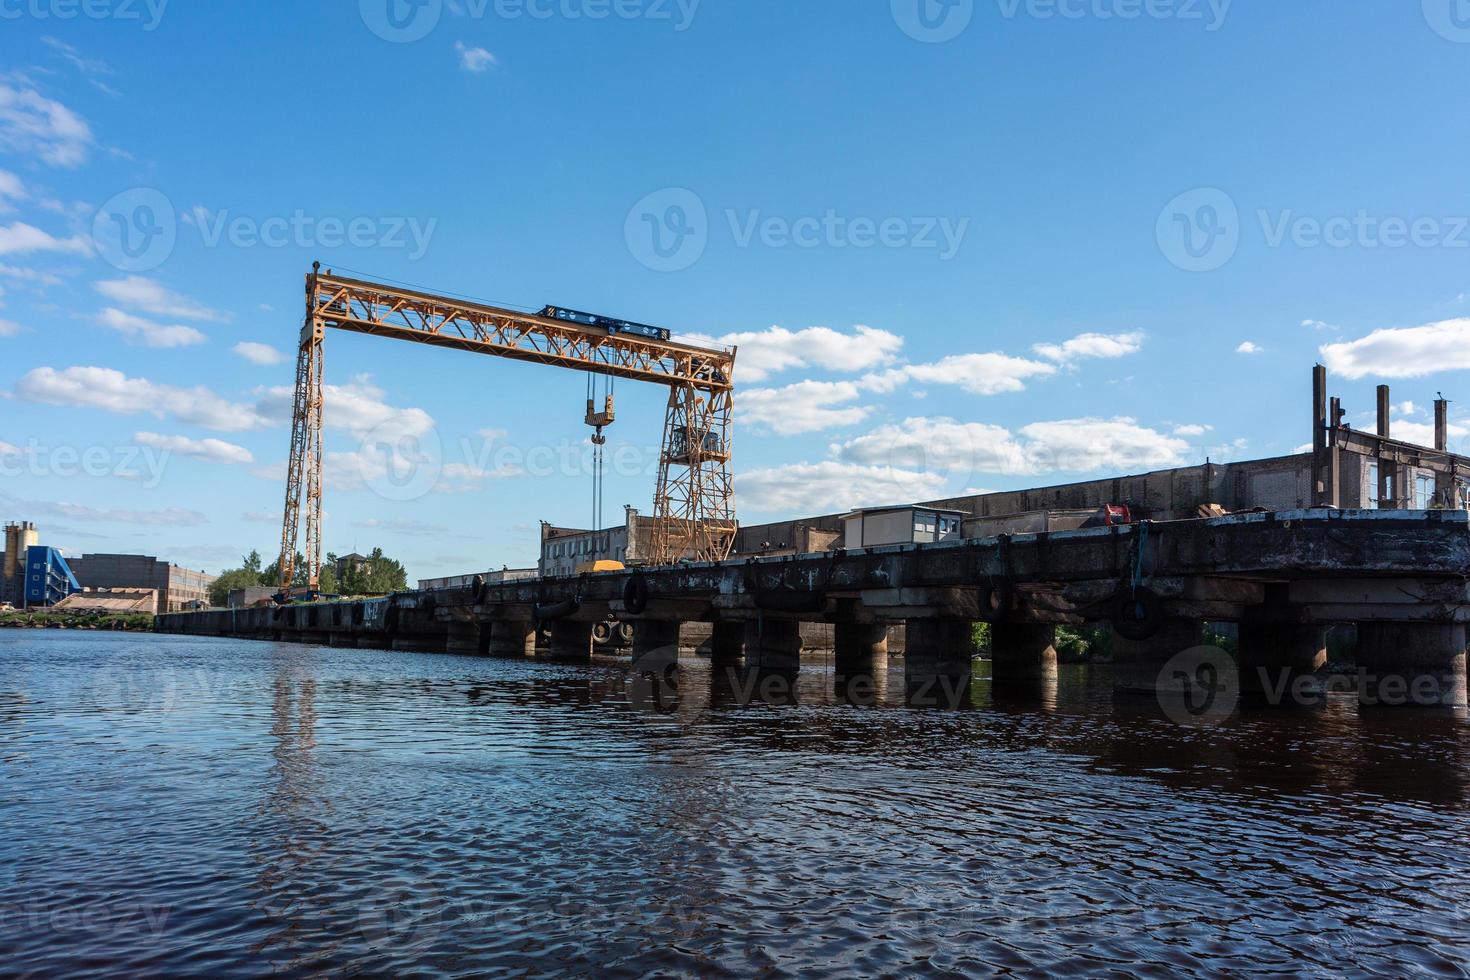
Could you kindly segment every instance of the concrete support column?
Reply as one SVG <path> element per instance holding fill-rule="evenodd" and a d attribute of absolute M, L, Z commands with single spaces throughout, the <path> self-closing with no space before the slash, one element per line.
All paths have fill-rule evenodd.
<path fill-rule="evenodd" d="M 834 642 L 835 664 L 839 673 L 871 672 L 886 668 L 888 655 L 887 627 L 882 624 L 864 624 L 848 622 L 836 622 L 834 629 Z"/>
<path fill-rule="evenodd" d="M 453 654 L 474 655 L 479 655 L 481 651 L 480 626 L 474 622 L 455 621 L 447 624 L 446 651 Z"/>
<path fill-rule="evenodd" d="M 833 633 L 834 655 L 834 695 L 841 702 L 861 706 L 871 706 L 878 703 L 885 695 L 888 664 L 888 630 L 885 624 L 863 624 L 840 620 L 835 624 Z"/>
<path fill-rule="evenodd" d="M 1358 623 L 1359 701 L 1365 706 L 1413 706 L 1430 707 L 1457 706 L 1466 704 L 1467 634 L 1465 625 L 1379 622 Z"/>
<path fill-rule="evenodd" d="M 535 633 L 530 621 L 518 620 L 496 619 L 490 625 L 485 653 L 493 657 L 521 659 L 535 654 Z"/>
<path fill-rule="evenodd" d="M 641 659 L 655 654 L 677 660 L 680 632 L 680 624 L 676 621 L 650 620 L 642 620 L 634 623 L 634 633 L 632 647 L 632 655 L 635 665 Z"/>
<path fill-rule="evenodd" d="M 1177 655 L 1201 645 L 1203 640 L 1203 625 L 1199 620 L 1167 619 L 1154 636 L 1142 641 L 1129 640 L 1114 632 L 1112 638 L 1115 690 L 1149 694 L 1156 693 L 1164 666 Z"/>
<path fill-rule="evenodd" d="M 996 679 L 1021 679 L 1032 680 L 1054 672 L 1057 666 L 1057 653 L 1055 647 L 1055 627 L 1051 625 L 1011 623 L 997 623 L 991 627 L 992 677 Z"/>
<path fill-rule="evenodd" d="M 710 639 L 711 661 L 715 665 L 729 665 L 741 662 L 745 656 L 746 624 L 738 621 L 716 621 L 713 625 Z"/>
<path fill-rule="evenodd" d="M 417 652 L 442 652 L 446 649 L 447 641 L 447 635 L 442 633 L 405 633 L 395 634 L 392 640 L 392 649 L 396 651 Z"/>
<path fill-rule="evenodd" d="M 799 621 L 763 618 L 747 623 L 745 644 L 747 661 L 759 670 L 793 674 L 799 671 L 802 644 Z"/>
<path fill-rule="evenodd" d="M 906 700 L 911 706 L 956 708 L 968 704 L 972 678 L 974 653 L 973 624 L 967 619 L 908 619 L 906 630 L 905 673 Z"/>
<path fill-rule="evenodd" d="M 550 659 L 570 662 L 584 662 L 590 660 L 592 643 L 592 623 L 569 620 L 556 620 L 551 625 L 551 635 L 548 647 L 548 655 Z"/>
<path fill-rule="evenodd" d="M 1305 689 L 1297 683 L 1299 678 L 1308 677 L 1327 662 L 1324 627 L 1314 623 L 1246 620 L 1239 623 L 1239 642 L 1237 660 L 1242 694 L 1297 698 Z"/>

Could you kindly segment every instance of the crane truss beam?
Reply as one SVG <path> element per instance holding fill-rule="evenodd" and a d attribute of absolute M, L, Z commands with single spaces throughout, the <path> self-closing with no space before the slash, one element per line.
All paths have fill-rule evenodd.
<path fill-rule="evenodd" d="M 319 584 L 322 524 L 323 404 L 324 330 L 331 328 L 666 385 L 671 388 L 654 503 L 650 560 L 661 565 L 687 560 L 722 561 L 733 549 L 736 526 L 730 465 L 735 349 L 713 350 L 596 328 L 382 284 L 340 277 L 314 268 L 306 283 L 306 315 L 299 350 L 279 568 L 283 592 L 293 587 L 299 570 L 313 591 Z M 296 569 L 298 529 L 305 522 L 304 569 Z"/>

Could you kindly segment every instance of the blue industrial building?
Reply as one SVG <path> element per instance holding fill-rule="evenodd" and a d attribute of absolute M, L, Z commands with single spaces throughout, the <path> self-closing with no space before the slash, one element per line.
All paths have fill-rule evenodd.
<path fill-rule="evenodd" d="M 28 548 L 26 563 L 24 597 L 26 606 L 52 606 L 71 594 L 81 591 L 81 587 L 61 553 L 53 548 L 37 544 Z"/>

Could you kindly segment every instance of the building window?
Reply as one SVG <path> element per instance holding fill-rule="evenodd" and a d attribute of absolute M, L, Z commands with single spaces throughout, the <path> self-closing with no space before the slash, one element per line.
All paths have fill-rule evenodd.
<path fill-rule="evenodd" d="M 1434 501 L 1435 483 L 1433 475 L 1420 474 L 1415 477 L 1415 484 L 1414 505 L 1415 509 L 1424 510 L 1429 510 Z"/>

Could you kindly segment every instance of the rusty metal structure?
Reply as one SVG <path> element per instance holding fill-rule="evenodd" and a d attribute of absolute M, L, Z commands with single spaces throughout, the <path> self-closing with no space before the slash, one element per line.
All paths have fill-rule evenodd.
<path fill-rule="evenodd" d="M 1337 507 L 1351 506 L 1349 491 L 1356 488 L 1343 461 L 1367 458 L 1376 462 L 1376 484 L 1373 495 L 1379 509 L 1412 509 L 1416 499 L 1406 475 L 1423 471 L 1433 474 L 1432 507 L 1457 511 L 1466 504 L 1464 486 L 1470 475 L 1470 458 L 1449 451 L 1449 402 L 1442 395 L 1434 401 L 1434 444 L 1433 449 L 1391 437 L 1391 388 L 1380 384 L 1376 390 L 1376 431 L 1372 433 L 1347 425 L 1341 398 L 1329 396 L 1327 367 L 1317 364 L 1313 370 L 1313 505 Z"/>
<path fill-rule="evenodd" d="M 670 389 L 654 502 L 653 562 L 723 561 L 732 550 L 736 528 L 731 468 L 734 349 L 714 350 L 441 296 L 392 285 L 336 276 L 316 263 L 306 278 L 306 317 L 300 335 L 279 569 L 283 591 L 294 584 L 300 526 L 305 523 L 304 558 L 309 586 L 315 590 L 320 574 L 323 482 L 323 357 L 325 332 L 330 328 L 665 385 Z"/>

